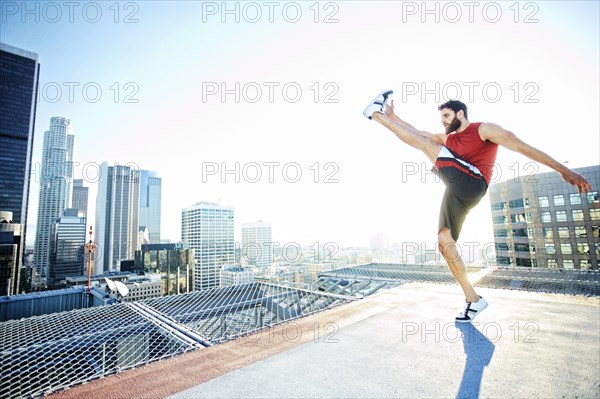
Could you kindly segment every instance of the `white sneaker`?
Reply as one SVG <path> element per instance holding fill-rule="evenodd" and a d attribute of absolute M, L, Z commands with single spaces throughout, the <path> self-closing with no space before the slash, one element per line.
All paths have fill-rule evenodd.
<path fill-rule="evenodd" d="M 472 322 L 474 318 L 487 308 L 488 304 L 487 301 L 480 296 L 480 300 L 477 302 L 466 302 L 465 309 L 459 313 L 459 314 L 456 318 L 456 322 L 461 322 L 465 323 L 468 322 Z"/>
<path fill-rule="evenodd" d="M 393 90 L 386 90 L 377 95 L 377 97 L 365 108 L 363 112 L 364 116 L 368 118 L 368 119 L 372 119 L 373 113 L 378 112 L 384 113 L 387 100 L 393 93 Z"/>

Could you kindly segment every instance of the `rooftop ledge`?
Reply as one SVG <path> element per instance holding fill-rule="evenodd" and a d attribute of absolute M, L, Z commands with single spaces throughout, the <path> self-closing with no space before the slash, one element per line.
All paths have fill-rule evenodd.
<path fill-rule="evenodd" d="M 253 334 L 79 385 L 51 395 L 52 399 L 75 398 L 431 398 L 517 397 L 522 398 L 600 398 L 600 298 L 540 293 L 479 287 L 477 292 L 488 300 L 490 306 L 470 325 L 454 324 L 454 318 L 464 300 L 458 286 L 426 283 L 407 283 L 336 307 L 263 330 Z"/>

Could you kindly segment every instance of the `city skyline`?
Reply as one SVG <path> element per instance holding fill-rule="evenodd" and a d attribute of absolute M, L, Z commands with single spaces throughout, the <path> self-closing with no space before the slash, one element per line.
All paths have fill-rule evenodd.
<path fill-rule="evenodd" d="M 207 397 L 595 397 L 600 380 L 600 1 L 299 1 L 76 1 L 4 0 L 0 4 L 0 272 L 1 397 Z M 370 118 L 392 88 L 395 113 L 419 133 L 445 143 L 457 157 L 434 162 L 438 146 L 397 130 L 392 134 Z M 490 181 L 486 153 L 495 145 L 477 140 L 485 137 L 517 150 L 500 147 Z M 469 107 L 457 112 L 460 123 L 440 104 L 458 98 Z M 446 125 L 462 132 L 445 141 Z M 443 165 L 451 163 L 462 171 L 444 174 Z M 472 210 L 471 198 L 487 190 Z M 561 171 L 530 161 L 525 153 Z M 422 148 L 427 155 L 405 144 L 404 140 Z M 453 184 L 459 174 L 465 185 Z"/>
<path fill-rule="evenodd" d="M 302 20 L 292 23 L 277 10 L 272 24 L 264 7 L 262 19 L 255 23 L 239 4 L 240 17 L 205 8 L 207 3 L 176 3 L 133 3 L 138 8 L 103 9 L 103 19 L 91 24 L 75 12 L 72 23 L 65 18 L 51 23 L 42 13 L 38 22 L 4 13 L 5 22 L 0 28 L 3 42 L 38 53 L 41 64 L 38 127 L 52 116 L 68 116 L 78 137 L 75 178 L 85 178 L 92 199 L 96 197 L 98 164 L 129 164 L 158 172 L 163 179 L 163 237 L 177 243 L 181 238 L 178 224 L 180 209 L 199 201 L 218 201 L 236 207 L 236 241 L 240 241 L 241 223 L 253 220 L 270 220 L 278 225 L 278 242 L 336 242 L 340 246 L 369 246 L 369 237 L 380 232 L 388 236 L 390 243 L 435 243 L 437 219 L 443 186 L 436 182 L 425 159 L 365 120 L 360 113 L 375 91 L 388 87 L 396 89 L 396 110 L 412 124 L 436 132 L 441 128 L 437 105 L 460 90 L 473 120 L 495 121 L 573 168 L 598 163 L 598 56 L 598 3 L 539 3 L 537 11 L 520 2 L 518 10 L 502 3 L 502 19 L 492 22 L 477 9 L 470 22 L 465 8 L 462 20 L 454 23 L 441 2 L 438 16 L 409 12 L 402 4 L 357 2 L 319 3 L 318 10 L 302 4 Z M 514 153 L 501 149 L 495 179 L 499 181 L 549 170 Z M 485 197 L 465 225 L 462 238 L 465 242 L 493 242 L 492 223 Z M 455 58 L 455 46 L 442 39 L 450 27 L 458 43 L 480 55 L 471 59 L 469 69 L 443 61 Z M 569 143 L 556 138 L 565 130 L 550 115 L 559 104 L 563 115 L 578 115 L 569 119 Z M 376 32 L 384 25 L 397 51 L 366 36 L 364 32 Z M 40 161 L 40 132 L 37 128 L 33 163 Z M 374 70 L 372 60 L 386 54 L 384 65 Z M 367 212 L 354 212 L 359 205 L 378 203 Z M 158 44 L 150 49 L 141 44 L 148 39 Z M 294 90 L 300 88 L 303 96 L 295 103 Z M 555 62 L 557 53 L 571 61 Z M 497 100 L 492 96 L 498 87 L 503 95 Z M 103 95 L 95 102 L 95 91 L 99 87 Z M 175 20 L 180 30 L 167 30 Z M 354 219 L 352 230 L 347 228 L 349 217 Z M 38 196 L 32 192 L 30 209 Z M 419 45 L 407 40 L 419 36 Z M 39 167 L 31 178 L 39 180 Z"/>

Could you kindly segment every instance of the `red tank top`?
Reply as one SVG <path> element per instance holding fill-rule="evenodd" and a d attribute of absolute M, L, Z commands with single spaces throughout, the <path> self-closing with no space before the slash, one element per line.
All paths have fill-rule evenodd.
<path fill-rule="evenodd" d="M 479 135 L 478 129 L 482 122 L 470 123 L 468 127 L 463 132 L 457 133 L 452 133 L 447 136 L 446 147 L 448 148 L 464 160 L 477 167 L 482 173 L 484 178 L 488 184 L 490 183 L 498 149 L 498 145 L 489 141 L 483 141 Z"/>

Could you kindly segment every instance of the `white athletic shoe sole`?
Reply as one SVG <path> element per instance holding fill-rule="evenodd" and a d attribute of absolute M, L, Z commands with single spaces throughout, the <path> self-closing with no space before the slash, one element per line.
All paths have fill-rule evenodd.
<path fill-rule="evenodd" d="M 364 109 L 363 114 L 367 119 L 372 119 L 372 115 L 376 112 L 384 113 L 386 103 L 388 98 L 393 94 L 393 90 L 386 90 L 377 95 L 377 97 Z"/>
<path fill-rule="evenodd" d="M 465 308 L 456 318 L 456 322 L 466 323 L 471 322 L 482 312 L 488 307 L 487 301 L 480 296 L 480 300 L 477 302 L 467 302 Z"/>

